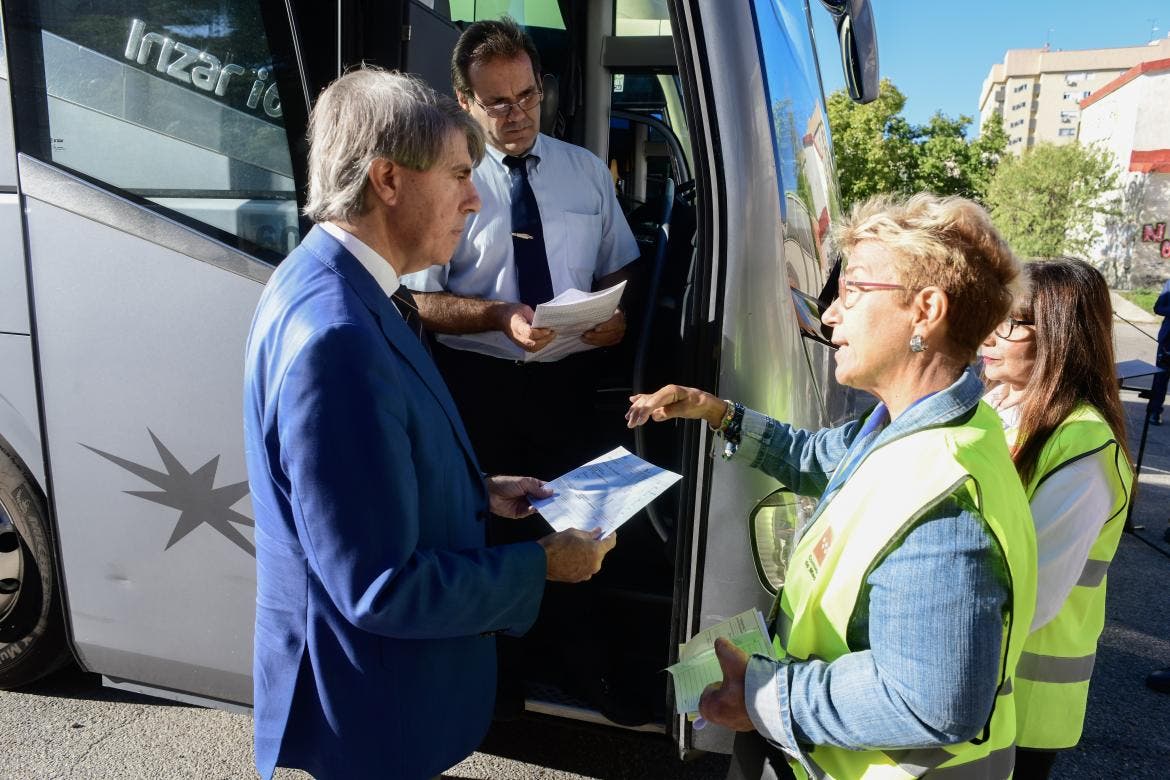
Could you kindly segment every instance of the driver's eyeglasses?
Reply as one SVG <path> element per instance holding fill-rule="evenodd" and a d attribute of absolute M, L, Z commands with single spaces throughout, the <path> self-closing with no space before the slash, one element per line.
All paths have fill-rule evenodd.
<path fill-rule="evenodd" d="M 532 109 L 542 100 L 543 92 L 538 88 L 534 88 L 521 95 L 519 100 L 512 102 L 502 102 L 489 105 L 484 103 L 472 95 L 472 100 L 484 110 L 487 115 L 493 118 L 502 118 L 511 114 L 513 107 L 517 108 L 522 112 L 526 112 Z"/>
<path fill-rule="evenodd" d="M 1025 333 L 1016 329 L 1025 326 L 1033 326 L 1036 324 L 1032 321 L 1024 320 L 1009 317 L 1002 322 L 995 328 L 994 333 L 997 337 L 1007 340 L 1012 338 L 1014 332 L 1017 337 L 1022 337 Z"/>
<path fill-rule="evenodd" d="M 842 276 L 838 283 L 838 298 L 844 308 L 848 309 L 853 307 L 859 299 L 862 293 L 873 291 L 906 290 L 905 286 L 901 285 L 875 282 L 866 282 L 846 279 Z"/>

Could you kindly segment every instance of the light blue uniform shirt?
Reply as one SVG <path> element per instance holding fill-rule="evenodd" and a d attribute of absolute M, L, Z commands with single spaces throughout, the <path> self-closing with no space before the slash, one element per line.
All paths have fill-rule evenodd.
<path fill-rule="evenodd" d="M 540 210 L 554 296 L 572 288 L 590 292 L 594 281 L 622 268 L 641 254 L 616 197 L 612 177 L 605 164 L 588 150 L 539 134 L 530 153 L 540 160 L 528 160 L 529 180 Z M 411 290 L 430 292 L 446 291 L 462 296 L 519 302 L 511 229 L 510 171 L 502 162 L 505 153 L 488 145 L 486 156 L 473 172 L 473 180 L 482 201 L 481 210 L 469 218 L 462 239 L 450 263 L 402 277 L 402 283 Z"/>

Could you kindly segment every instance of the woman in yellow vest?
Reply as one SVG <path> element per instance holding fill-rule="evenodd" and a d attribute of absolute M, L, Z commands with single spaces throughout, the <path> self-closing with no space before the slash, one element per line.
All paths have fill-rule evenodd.
<path fill-rule="evenodd" d="M 837 230 L 837 244 L 846 257 L 837 299 L 823 317 L 836 345 L 836 380 L 875 395 L 881 403 L 859 420 L 814 432 L 800 430 L 700 390 L 670 385 L 650 395 L 634 396 L 627 417 L 630 426 L 677 417 L 703 419 L 726 439 L 724 455 L 766 472 L 797 493 L 821 498 L 813 515 L 801 529 L 772 618 L 777 661 L 760 655 L 746 656 L 729 642 L 717 643 L 724 683 L 705 692 L 699 710 L 705 719 L 738 730 L 731 774 L 732 778 L 804 778 L 1009 778 L 1014 762 L 1015 725 L 1011 675 L 1030 627 L 1035 600 L 1035 536 L 1024 493 L 1014 470 L 999 419 L 981 399 L 984 389 L 969 367 L 985 337 L 1009 313 L 1021 267 L 982 209 L 969 200 L 918 195 L 905 201 L 877 200 L 862 204 Z"/>
<path fill-rule="evenodd" d="M 1000 414 L 1030 503 L 1037 533 L 1038 559 L 1037 607 L 1015 680 L 1017 711 L 1017 779 L 1047 778 L 1059 751 L 1075 746 L 1080 739 L 1097 642 L 1104 625 L 1106 573 L 1121 538 L 1133 477 L 1126 440 L 1124 418 L 1114 366 L 1109 288 L 1099 272 L 1083 261 L 1065 258 L 1027 264 L 1026 271 L 1032 292 L 988 338 L 982 352 L 985 376 L 994 386 L 985 398 Z"/>

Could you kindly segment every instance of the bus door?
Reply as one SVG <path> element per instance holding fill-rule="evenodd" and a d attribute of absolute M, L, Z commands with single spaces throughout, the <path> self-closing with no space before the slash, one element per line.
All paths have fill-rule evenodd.
<path fill-rule="evenodd" d="M 833 297 L 825 291 L 834 266 L 828 248 L 829 228 L 839 209 L 819 67 L 813 41 L 809 3 L 804 0 L 761 0 L 732 4 L 703 0 L 673 2 L 673 18 L 695 152 L 699 266 L 688 292 L 698 300 L 699 379 L 708 354 L 714 374 L 703 387 L 793 425 L 815 430 L 832 422 L 840 391 L 832 379 L 832 351 L 817 317 Z M 680 572 L 674 641 L 680 642 L 755 605 L 766 615 L 783 578 L 795 528 L 813 509 L 813 499 L 795 497 L 772 477 L 721 457 L 723 443 L 703 424 L 694 424 L 685 516 L 693 518 L 676 566 Z M 695 749 L 730 753 L 732 733 L 715 726 L 696 731 L 684 717 L 676 717 L 672 731 L 682 753 Z"/>
<path fill-rule="evenodd" d="M 240 406 L 245 338 L 263 285 L 278 261 L 301 239 L 292 139 L 303 138 L 307 96 L 285 5 L 249 0 L 100 0 L 6 0 L 3 5 L 16 127 L 17 170 L 24 209 L 32 328 L 47 471 L 69 628 L 79 661 L 111 679 L 167 688 L 225 702 L 249 702 L 256 554 L 244 462 Z M 0 219 L 11 219 L 10 194 L 0 192 Z M 0 178 L 11 174 L 1 158 Z"/>

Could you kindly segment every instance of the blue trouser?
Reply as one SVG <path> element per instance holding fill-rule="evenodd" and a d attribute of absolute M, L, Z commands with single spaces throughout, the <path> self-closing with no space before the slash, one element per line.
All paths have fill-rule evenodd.
<path fill-rule="evenodd" d="M 1157 361 L 1158 367 L 1162 369 L 1162 373 L 1154 374 L 1154 381 L 1150 381 L 1150 401 L 1145 408 L 1145 416 L 1154 417 L 1162 414 L 1162 408 L 1166 399 L 1166 385 L 1170 380 L 1170 347 L 1164 347 L 1158 344 L 1158 357 Z"/>
<path fill-rule="evenodd" d="M 1170 380 L 1170 369 L 1164 368 L 1161 372 L 1155 375 L 1151 383 L 1150 398 L 1147 408 L 1147 417 L 1155 417 L 1162 414 L 1165 398 Z"/>

